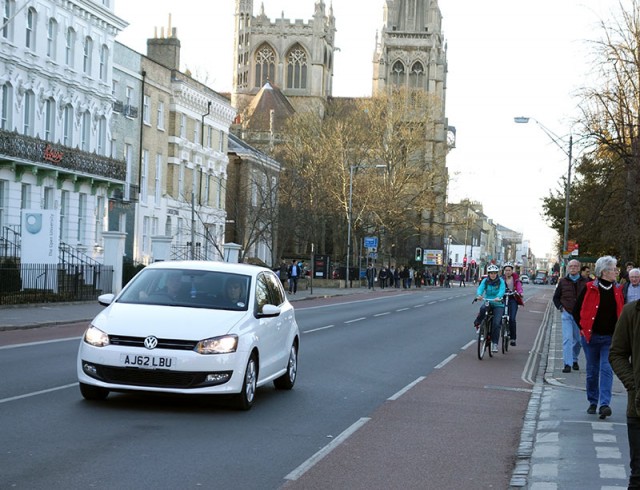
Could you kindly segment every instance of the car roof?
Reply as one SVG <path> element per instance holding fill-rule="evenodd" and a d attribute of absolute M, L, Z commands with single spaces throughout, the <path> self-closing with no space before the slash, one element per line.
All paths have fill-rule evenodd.
<path fill-rule="evenodd" d="M 203 261 L 189 260 L 187 261 L 165 261 L 152 263 L 145 268 L 150 269 L 162 269 L 185 270 L 193 270 L 206 271 L 221 272 L 254 276 L 261 272 L 267 271 L 272 272 L 269 268 L 249 264 L 237 263 L 231 263 L 216 261 Z"/>

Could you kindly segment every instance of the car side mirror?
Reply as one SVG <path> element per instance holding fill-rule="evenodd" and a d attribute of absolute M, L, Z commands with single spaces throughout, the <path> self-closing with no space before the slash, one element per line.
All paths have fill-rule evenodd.
<path fill-rule="evenodd" d="M 100 305 L 105 306 L 109 306 L 113 301 L 115 297 L 115 295 L 111 293 L 106 293 L 108 294 L 103 294 L 98 297 L 98 301 Z"/>
<path fill-rule="evenodd" d="M 258 313 L 258 317 L 274 317 L 279 316 L 281 312 L 281 308 L 277 306 L 270 304 L 265 304 L 262 308 L 261 312 Z"/>

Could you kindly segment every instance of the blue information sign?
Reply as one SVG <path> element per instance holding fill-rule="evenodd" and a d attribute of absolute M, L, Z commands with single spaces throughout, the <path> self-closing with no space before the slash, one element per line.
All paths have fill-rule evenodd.
<path fill-rule="evenodd" d="M 378 246 L 378 237 L 372 236 L 368 237 L 364 237 L 364 247 L 369 248 L 377 248 Z"/>

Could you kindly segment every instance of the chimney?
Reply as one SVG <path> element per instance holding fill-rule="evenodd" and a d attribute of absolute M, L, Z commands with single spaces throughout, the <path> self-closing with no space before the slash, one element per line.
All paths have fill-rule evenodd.
<path fill-rule="evenodd" d="M 177 36 L 177 28 L 171 26 L 171 14 L 169 14 L 169 18 L 167 30 L 167 37 L 164 37 L 164 27 L 161 27 L 161 34 L 159 38 L 157 35 L 157 28 L 154 29 L 154 38 L 147 39 L 147 56 L 154 61 L 168 68 L 178 70 L 180 69 L 180 42 Z"/>

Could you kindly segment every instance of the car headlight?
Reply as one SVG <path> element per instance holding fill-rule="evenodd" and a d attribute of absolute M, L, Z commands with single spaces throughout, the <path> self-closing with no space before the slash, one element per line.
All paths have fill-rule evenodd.
<path fill-rule="evenodd" d="M 109 345 L 109 338 L 107 334 L 94 326 L 90 326 L 85 332 L 83 340 L 90 345 L 97 347 L 104 347 Z"/>
<path fill-rule="evenodd" d="M 201 341 L 196 345 L 195 350 L 197 352 L 204 355 L 213 354 L 224 354 L 236 352 L 238 341 L 237 335 L 226 335 L 228 336 L 217 337 L 206 339 Z"/>

